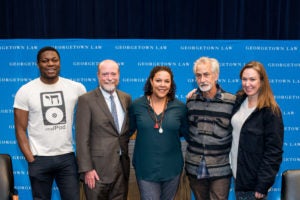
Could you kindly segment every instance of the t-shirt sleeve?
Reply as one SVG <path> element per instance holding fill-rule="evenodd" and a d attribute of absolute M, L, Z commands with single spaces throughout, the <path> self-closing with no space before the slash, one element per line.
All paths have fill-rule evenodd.
<path fill-rule="evenodd" d="M 28 103 L 28 96 L 25 88 L 24 86 L 20 88 L 17 92 L 15 96 L 13 107 L 16 108 L 23 110 L 29 111 L 27 110 L 29 110 Z"/>
<path fill-rule="evenodd" d="M 82 94 L 86 93 L 86 89 L 84 85 L 80 83 L 79 84 L 79 96 L 84 95 Z"/>

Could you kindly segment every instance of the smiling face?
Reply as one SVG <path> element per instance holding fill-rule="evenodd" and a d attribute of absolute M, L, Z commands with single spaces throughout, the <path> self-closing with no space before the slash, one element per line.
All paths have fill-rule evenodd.
<path fill-rule="evenodd" d="M 60 59 L 58 54 L 54 51 L 49 50 L 42 53 L 41 54 L 37 64 L 39 64 L 38 65 L 40 72 L 40 77 L 41 81 L 48 84 L 52 84 L 56 82 L 58 79 L 58 78 L 60 71 Z"/>
<path fill-rule="evenodd" d="M 110 93 L 111 93 L 116 90 L 116 88 L 119 83 L 119 79 L 120 75 L 119 71 L 119 67 L 117 63 L 111 60 L 105 60 L 100 63 L 98 67 L 98 78 L 101 88 Z"/>
<path fill-rule="evenodd" d="M 194 73 L 195 73 L 196 79 L 199 89 L 203 92 L 203 96 L 207 98 L 212 98 L 214 97 L 217 90 L 216 81 L 217 83 L 218 77 L 218 73 L 214 72 L 210 63 L 206 62 L 207 63 L 199 63 L 196 67 Z"/>
<path fill-rule="evenodd" d="M 171 75 L 166 71 L 158 71 L 150 81 L 152 88 L 152 95 L 156 97 L 157 98 L 161 99 L 166 98 L 168 93 L 169 93 L 171 86 Z"/>
<path fill-rule="evenodd" d="M 210 64 L 208 63 L 202 63 L 198 65 L 195 71 L 196 80 L 199 87 L 202 92 L 207 92 L 213 88 L 211 87 L 214 87 L 216 82 L 218 78 L 218 76 L 212 70 L 212 68 Z"/>
<path fill-rule="evenodd" d="M 247 68 L 243 71 L 242 75 L 241 80 L 242 78 L 242 87 L 245 93 L 250 97 L 258 97 L 261 86 L 261 80 L 259 74 L 255 69 L 251 68 Z"/>

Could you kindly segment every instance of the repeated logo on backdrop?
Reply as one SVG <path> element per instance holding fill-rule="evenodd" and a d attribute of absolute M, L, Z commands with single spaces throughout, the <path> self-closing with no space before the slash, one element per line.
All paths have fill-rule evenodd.
<path fill-rule="evenodd" d="M 20 86 L 39 76 L 39 72 L 36 63 L 36 55 L 38 50 L 45 46 L 54 46 L 61 54 L 61 76 L 83 83 L 89 91 L 98 86 L 97 73 L 97 63 L 104 59 L 115 59 L 120 65 L 121 76 L 119 88 L 131 94 L 133 99 L 143 95 L 143 87 L 150 71 L 155 65 L 166 65 L 172 68 L 177 87 L 176 97 L 184 102 L 186 94 L 196 86 L 192 70 L 194 61 L 202 56 L 214 57 L 220 61 L 220 73 L 219 82 L 224 89 L 234 94 L 240 87 L 239 72 L 245 63 L 254 60 L 260 61 L 265 65 L 275 97 L 281 108 L 283 113 L 285 127 L 284 150 L 284 156 L 280 171 L 272 188 L 269 195 L 269 199 L 280 199 L 281 173 L 287 169 L 300 168 L 300 158 L 299 154 L 300 146 L 300 139 L 299 135 L 300 127 L 300 106 L 296 106 L 300 104 L 300 41 L 226 40 L 129 40 L 89 40 L 81 39 L 27 40 L 18 39 L 14 40 L 1 40 L 0 47 L 0 64 L 1 68 L 0 81 L 1 98 L 0 111 L 0 119 L 2 127 L 0 135 L 0 153 L 8 153 L 12 155 L 16 188 L 21 199 L 31 199 L 31 193 L 26 161 L 19 149 L 14 135 L 13 108 L 14 96 Z M 41 94 L 44 122 L 48 125 L 65 124 L 65 114 L 63 97 L 60 92 Z M 53 193 L 54 199 L 59 199 L 58 190 L 54 185 Z M 232 190 L 229 199 L 234 199 Z"/>

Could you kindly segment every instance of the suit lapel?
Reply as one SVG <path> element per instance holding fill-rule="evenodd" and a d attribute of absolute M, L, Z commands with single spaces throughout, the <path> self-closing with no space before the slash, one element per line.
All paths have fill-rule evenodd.
<path fill-rule="evenodd" d="M 121 129 L 121 133 L 122 133 L 124 126 L 125 123 L 127 119 L 127 102 L 125 96 L 121 93 L 118 91 L 120 90 L 116 90 L 117 95 L 121 104 L 124 114 L 124 118 L 123 123 Z"/>
<path fill-rule="evenodd" d="M 117 129 L 116 127 L 111 113 L 105 99 L 102 93 L 98 87 L 96 90 L 95 88 L 95 97 L 96 97 L 95 99 L 96 103 L 107 117 L 109 118 L 110 122 L 115 129 L 116 129 L 117 133 L 118 133 Z"/>

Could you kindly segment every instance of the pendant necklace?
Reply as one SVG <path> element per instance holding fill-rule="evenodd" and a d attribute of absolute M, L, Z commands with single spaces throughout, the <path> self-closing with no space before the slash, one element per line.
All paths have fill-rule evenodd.
<path fill-rule="evenodd" d="M 154 129 L 158 129 L 158 131 L 161 135 L 163 132 L 162 123 L 164 116 L 164 114 L 166 109 L 167 101 L 164 102 L 164 106 L 161 116 L 160 120 L 158 120 L 154 110 L 153 105 L 151 99 L 151 98 L 149 95 L 148 102 L 148 113 L 153 121 L 155 122 L 154 127 Z M 151 113 L 150 108 L 151 108 L 151 104 L 152 104 L 153 114 Z"/>

